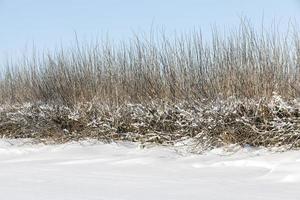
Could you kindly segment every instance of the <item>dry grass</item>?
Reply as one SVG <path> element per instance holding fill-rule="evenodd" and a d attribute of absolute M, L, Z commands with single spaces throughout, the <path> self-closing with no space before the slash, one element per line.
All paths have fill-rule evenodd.
<path fill-rule="evenodd" d="M 244 145 L 262 146 L 291 145 L 299 148 L 298 129 L 298 112 L 289 110 L 281 117 L 277 115 L 279 111 L 269 105 L 275 92 L 287 102 L 300 96 L 300 36 L 296 28 L 284 35 L 275 31 L 270 33 L 265 31 L 258 33 L 244 20 L 239 28 L 225 37 L 214 31 L 211 42 L 205 42 L 200 31 L 168 39 L 165 35 L 137 38 L 118 44 L 107 42 L 109 41 L 79 46 L 51 54 L 47 54 L 17 63 L 8 64 L 5 72 L 0 79 L 0 103 L 11 106 L 1 110 L 0 133 L 6 137 L 15 137 L 50 138 L 62 141 L 90 137 L 108 141 L 122 139 L 144 142 L 171 143 L 186 138 L 198 138 L 202 147 L 208 146 L 213 147 L 233 143 Z M 219 111 L 208 115 L 202 109 L 218 101 L 220 104 L 220 99 L 225 99 Z M 231 108 L 228 103 L 232 97 L 242 100 L 238 107 Z M 75 110 L 83 115 L 79 120 L 70 120 L 68 115 Z M 291 126 L 276 127 L 273 122 L 278 118 Z M 101 121 L 94 127 L 89 125 L 96 119 Z M 191 113 L 188 118 L 182 117 L 180 112 Z M 31 103 L 30 107 L 16 106 Z M 200 116 L 206 122 L 199 122 Z M 90 104 L 93 109 L 85 107 Z M 10 114 L 19 118 L 15 120 Z M 30 111 L 23 112 L 26 107 Z M 32 113 L 29 117 L 26 113 Z"/>
<path fill-rule="evenodd" d="M 299 96 L 300 76 L 300 36 L 297 30 L 291 31 L 285 35 L 275 32 L 264 32 L 259 34 L 249 25 L 242 23 L 238 30 L 234 31 L 229 35 L 221 37 L 219 33 L 213 33 L 212 42 L 203 42 L 201 32 L 194 32 L 169 39 L 164 35 L 140 38 L 136 37 L 132 40 L 119 44 L 104 42 L 80 46 L 67 50 L 62 50 L 57 53 L 34 57 L 23 62 L 8 65 L 5 73 L 0 82 L 0 103 L 45 102 L 62 103 L 66 105 L 74 105 L 81 102 L 92 102 L 96 101 L 116 105 L 128 102 L 139 103 L 160 99 L 173 102 L 182 100 L 189 101 L 233 96 L 247 98 L 271 97 L 273 92 L 277 92 L 281 96 L 287 98 L 294 98 Z"/>
<path fill-rule="evenodd" d="M 11 138 L 30 138 L 45 142 L 62 142 L 92 138 L 107 142 L 126 140 L 148 144 L 174 145 L 190 139 L 194 151 L 201 151 L 226 145 L 235 144 L 246 146 L 284 147 L 286 149 L 300 149 L 300 101 L 285 101 L 278 96 L 274 96 L 269 100 L 262 100 L 258 101 L 232 98 L 221 100 L 189 103 L 191 102 L 174 103 L 159 101 L 142 104 L 124 104 L 114 107 L 88 103 L 78 105 L 72 108 L 64 106 L 45 104 L 31 104 L 20 106 L 8 106 L 0 111 L 0 132 L 2 137 Z"/>

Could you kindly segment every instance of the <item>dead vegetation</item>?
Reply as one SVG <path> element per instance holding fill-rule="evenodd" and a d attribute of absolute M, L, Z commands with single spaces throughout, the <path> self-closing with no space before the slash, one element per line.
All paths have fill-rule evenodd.
<path fill-rule="evenodd" d="M 297 102 L 300 92 L 300 36 L 298 30 L 290 31 L 285 35 L 278 32 L 257 32 L 248 24 L 247 20 L 242 20 L 241 26 L 235 31 L 231 31 L 229 35 L 221 36 L 215 31 L 209 43 L 203 40 L 201 32 L 194 32 L 169 39 L 164 35 L 141 38 L 137 37 L 132 40 L 118 44 L 103 42 L 81 46 L 51 54 L 45 54 L 18 63 L 8 64 L 5 72 L 0 77 L 0 101 L 2 105 L 0 113 L 0 136 L 12 138 L 32 138 L 42 141 L 62 142 L 87 138 L 94 138 L 108 142 L 121 140 L 136 141 L 144 143 L 172 144 L 185 139 L 196 139 L 199 148 L 207 149 L 228 144 L 233 144 L 270 147 L 275 146 L 288 146 L 288 148 L 299 148 L 299 107 Z"/>
<path fill-rule="evenodd" d="M 236 30 L 229 31 L 231 34 L 223 35 L 215 31 L 209 41 L 203 39 L 201 31 L 180 35 L 171 39 L 163 34 L 153 35 L 135 38 L 126 42 L 116 43 L 104 41 L 83 45 L 76 44 L 74 48 L 64 49 L 55 53 L 48 53 L 8 64 L 0 79 L 0 104 L 9 103 L 40 102 L 62 104 L 70 106 L 84 102 L 99 102 L 114 105 L 120 105 L 126 103 L 143 103 L 155 100 L 161 100 L 173 102 L 184 101 L 197 101 L 205 99 L 227 98 L 233 96 L 241 98 L 271 98 L 273 91 L 285 98 L 298 98 L 300 93 L 300 38 L 299 31 L 295 28 L 291 27 L 289 32 L 285 34 L 282 30 L 266 31 L 257 31 L 248 24 L 246 20 L 243 20 L 241 26 Z"/>
<path fill-rule="evenodd" d="M 158 101 L 145 104 L 125 104 L 115 107 L 106 106 L 102 104 L 93 103 L 80 104 L 73 108 L 62 106 L 46 104 L 35 104 L 2 108 L 0 116 L 0 132 L 2 137 L 11 138 L 31 138 L 43 142 L 64 142 L 92 138 L 105 142 L 126 141 L 139 142 L 146 145 L 151 144 L 173 145 L 191 139 L 195 148 L 200 151 L 231 144 L 237 144 L 243 146 L 283 147 L 287 149 L 298 149 L 300 145 L 300 103 L 296 101 L 284 101 L 280 96 L 274 96 L 269 100 L 265 99 L 257 101 L 244 99 L 243 101 L 232 98 L 221 100 L 197 102 L 184 102 L 176 104 L 168 102 Z"/>

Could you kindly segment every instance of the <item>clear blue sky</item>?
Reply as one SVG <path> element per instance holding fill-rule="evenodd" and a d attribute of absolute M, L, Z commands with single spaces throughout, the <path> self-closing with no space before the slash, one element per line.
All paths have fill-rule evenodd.
<path fill-rule="evenodd" d="M 192 29 L 196 27 L 201 27 L 204 32 L 209 32 L 211 24 L 215 24 L 222 27 L 232 26 L 239 23 L 239 16 L 246 16 L 254 23 L 261 23 L 263 14 L 265 23 L 270 23 L 274 18 L 284 24 L 290 19 L 300 22 L 300 0 L 105 0 L 0 0 L 0 61 L 6 56 L 14 57 L 19 52 L 24 50 L 26 46 L 31 49 L 33 41 L 37 48 L 52 48 L 60 44 L 70 44 L 74 39 L 74 32 L 77 32 L 79 39 L 83 38 L 87 39 L 107 33 L 111 38 L 120 39 L 129 37 L 134 32 L 145 31 L 149 30 L 152 25 L 157 26 L 164 26 L 167 31 L 184 31 Z"/>

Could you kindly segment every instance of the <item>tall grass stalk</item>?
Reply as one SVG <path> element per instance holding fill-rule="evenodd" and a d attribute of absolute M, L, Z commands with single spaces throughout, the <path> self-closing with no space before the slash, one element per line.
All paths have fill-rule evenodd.
<path fill-rule="evenodd" d="M 244 98 L 269 98 L 275 92 L 285 98 L 295 98 L 300 96 L 300 33 L 295 29 L 286 34 L 275 31 L 266 31 L 258 32 L 247 23 L 241 23 L 240 27 L 224 36 L 214 30 L 210 42 L 206 42 L 199 30 L 187 34 L 183 34 L 171 39 L 164 34 L 158 36 L 142 37 L 137 36 L 130 40 L 116 44 L 108 41 L 82 45 L 76 44 L 73 48 L 65 49 L 55 53 L 49 53 L 16 63 L 7 64 L 5 72 L 0 77 L 0 103 L 48 102 L 71 105 L 82 102 L 91 102 L 95 101 L 114 105 L 118 105 L 126 102 L 135 103 L 146 102 L 159 99 L 172 102 L 183 101 L 191 101 L 203 99 L 213 99 L 232 96 Z"/>

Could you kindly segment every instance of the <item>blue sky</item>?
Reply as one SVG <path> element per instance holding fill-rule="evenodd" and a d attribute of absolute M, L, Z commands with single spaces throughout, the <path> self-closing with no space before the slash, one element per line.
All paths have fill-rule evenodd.
<path fill-rule="evenodd" d="M 51 49 L 60 44 L 67 45 L 74 41 L 74 33 L 76 32 L 80 40 L 88 40 L 97 36 L 106 35 L 114 39 L 125 39 L 131 36 L 133 32 L 138 33 L 143 31 L 146 32 L 153 26 L 162 26 L 168 31 L 187 31 L 197 27 L 201 27 L 204 33 L 208 33 L 212 24 L 222 27 L 230 27 L 239 23 L 239 16 L 246 16 L 255 24 L 261 24 L 263 15 L 266 25 L 275 19 L 285 25 L 289 19 L 300 22 L 300 0 L 105 0 L 0 0 L 0 61 L 8 56 L 13 57 L 27 48 L 31 49 L 33 42 L 38 49 Z"/>

